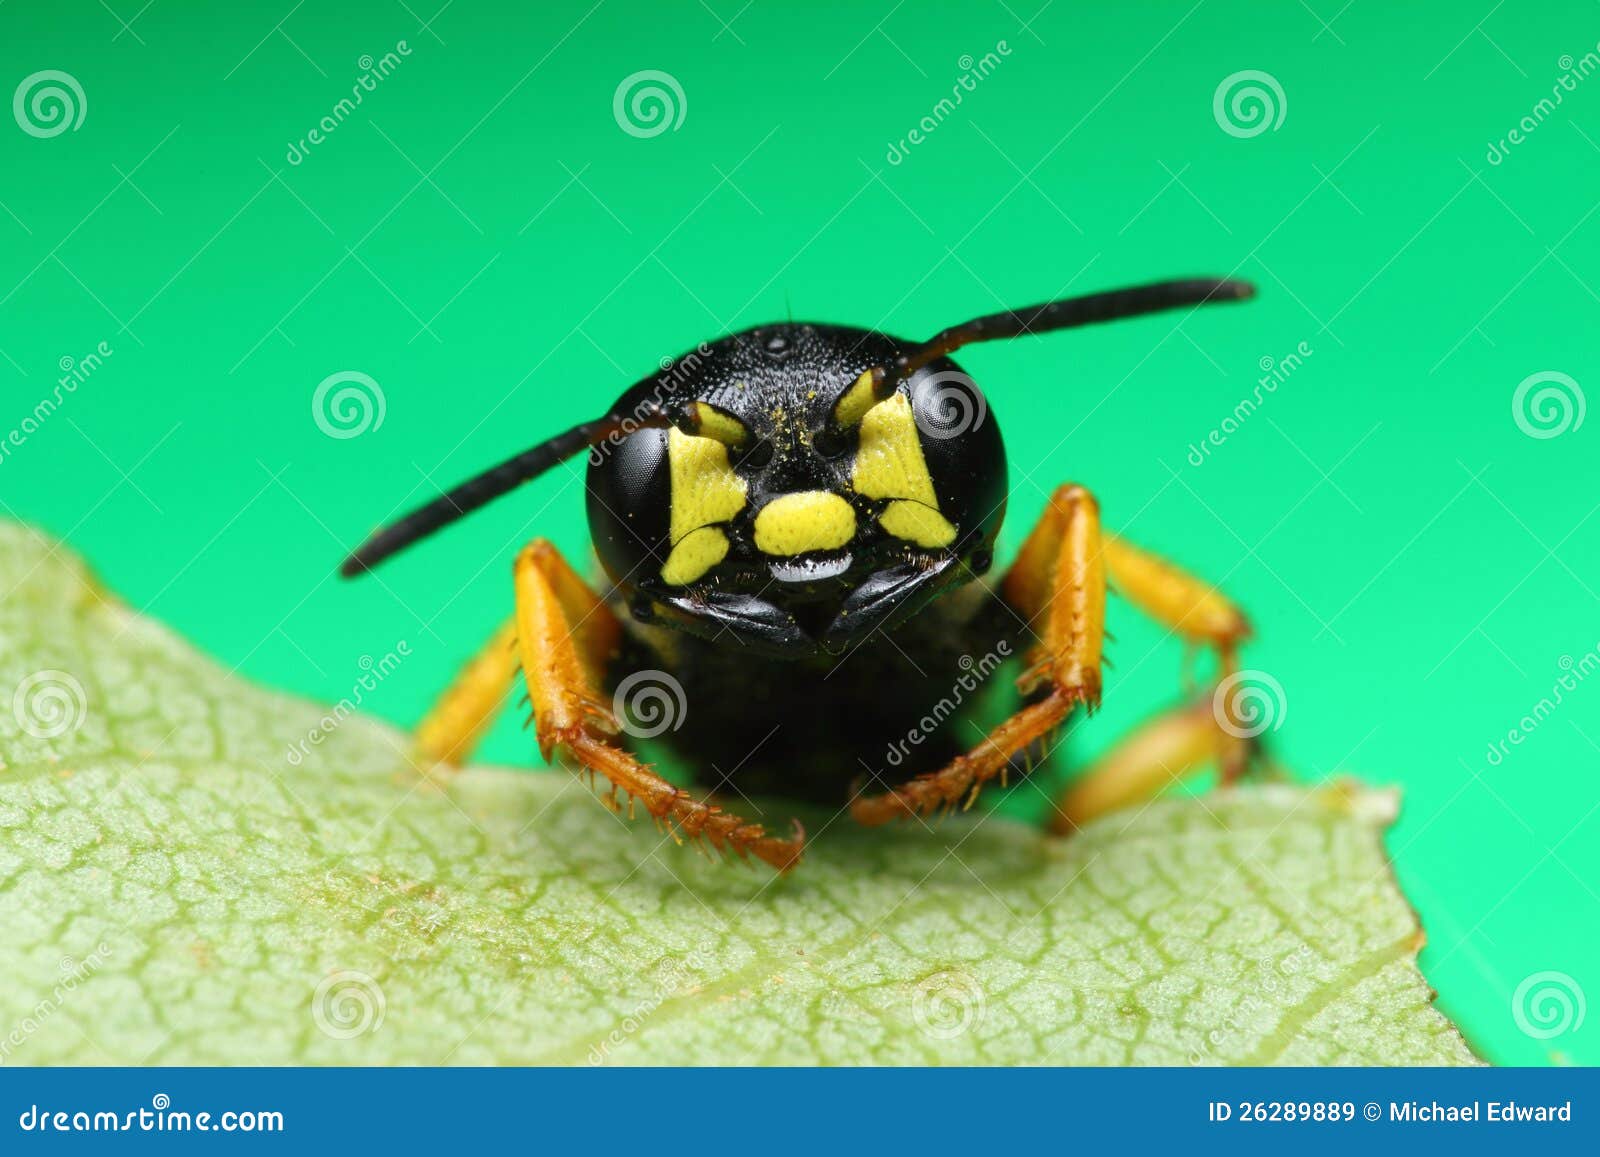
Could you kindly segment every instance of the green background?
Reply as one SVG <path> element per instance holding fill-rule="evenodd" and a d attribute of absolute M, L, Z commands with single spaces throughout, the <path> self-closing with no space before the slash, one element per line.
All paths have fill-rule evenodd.
<path fill-rule="evenodd" d="M 789 316 L 924 334 L 977 312 L 1166 275 L 1237 272 L 1261 286 L 1255 304 L 967 351 L 1009 439 L 1015 488 L 1003 547 L 1014 548 L 1056 482 L 1078 479 L 1098 491 L 1106 522 L 1216 581 L 1249 609 L 1260 635 L 1245 657 L 1285 688 L 1277 754 L 1306 779 L 1347 772 L 1406 792 L 1390 849 L 1430 936 L 1422 968 L 1477 1048 L 1498 1062 L 1600 1061 L 1600 1016 L 1546 1041 L 1519 1031 L 1511 1003 L 1525 977 L 1552 970 L 1600 997 L 1599 678 L 1582 684 L 1497 766 L 1487 751 L 1600 642 L 1597 420 L 1541 440 L 1513 421 L 1512 394 L 1528 375 L 1555 370 L 1593 386 L 1600 255 L 1600 77 L 1584 79 L 1497 165 L 1485 156 L 1600 38 L 1595 5 L 1228 3 L 688 4 L 507 5 L 380 0 L 334 6 L 14 0 L 0 8 L 4 91 L 42 68 L 71 72 L 88 99 L 79 129 L 41 140 L 0 119 L 0 438 L 53 391 L 60 361 L 107 343 L 114 352 L 42 425 L 0 457 L 2 510 L 68 538 L 124 596 L 253 678 L 331 700 L 351 693 L 361 656 L 413 649 L 368 705 L 406 724 L 507 611 L 513 548 L 536 533 L 583 552 L 581 471 L 559 471 L 359 585 L 331 578 L 343 549 L 392 512 L 598 409 L 662 358 L 726 331 Z M 1176 692 L 1179 647 L 1117 605 L 1106 708 L 1070 745 L 1085 756 Z M 387 403 L 383 424 L 349 440 L 325 436 L 310 410 L 317 383 L 343 369 L 372 375 Z M 618 83 L 643 68 L 670 72 L 686 95 L 682 125 L 650 139 L 624 133 L 612 113 Z M 1264 69 L 1282 86 L 1285 114 L 1276 129 L 1242 139 L 1219 128 L 1212 97 L 1227 75 Z M 362 65 L 405 40 L 411 54 L 298 166 L 285 152 L 351 91 Z M 1260 364 L 1305 342 L 1312 355 L 1197 468 L 1187 456 L 1253 390 Z M 886 153 L 1002 40 L 1010 54 L 898 165 Z M 487 745 L 492 760 L 533 763 L 532 744 L 508 718 Z M 1037 812 L 1043 797 L 1024 788 L 1006 806 Z"/>

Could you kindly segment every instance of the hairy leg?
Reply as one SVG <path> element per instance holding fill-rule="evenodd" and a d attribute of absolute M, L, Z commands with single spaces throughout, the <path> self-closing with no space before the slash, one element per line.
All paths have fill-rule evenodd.
<path fill-rule="evenodd" d="M 515 647 L 515 621 L 509 619 L 462 669 L 450 686 L 439 698 L 415 730 L 415 746 L 420 761 L 425 763 L 459 765 L 470 757 L 501 708 L 515 677 L 519 662 Z"/>
<path fill-rule="evenodd" d="M 615 743 L 618 723 L 601 692 L 604 670 L 621 640 L 621 626 L 611 611 L 546 540 L 537 540 L 522 550 L 515 564 L 517 648 L 534 713 L 540 750 L 548 762 L 565 750 L 584 770 L 603 776 L 616 791 L 641 804 L 653 817 L 693 840 L 704 840 L 717 850 L 758 858 L 780 870 L 788 870 L 800 862 L 804 837 L 797 824 L 791 839 L 769 836 L 764 828 L 695 798 L 664 779 Z"/>
<path fill-rule="evenodd" d="M 1105 573 L 1097 505 L 1092 495 L 1082 486 L 1068 485 L 1058 488 L 1001 584 L 1001 596 L 1030 621 L 1037 643 L 1030 651 L 1018 686 L 1026 693 L 1043 692 L 1043 697 L 1025 707 L 992 730 L 979 745 L 940 768 L 881 794 L 859 797 L 851 806 L 853 818 L 868 826 L 973 802 L 983 785 L 1004 772 L 1013 757 L 1056 730 L 1079 702 L 1093 710 L 1100 700 L 1105 594 Z"/>

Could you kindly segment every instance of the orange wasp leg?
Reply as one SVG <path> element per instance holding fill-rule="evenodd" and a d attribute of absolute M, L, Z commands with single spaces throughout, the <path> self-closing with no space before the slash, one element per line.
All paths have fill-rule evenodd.
<path fill-rule="evenodd" d="M 1218 653 L 1218 681 L 1236 673 L 1238 648 L 1252 636 L 1251 626 L 1242 611 L 1210 584 L 1161 557 L 1108 534 L 1104 541 L 1107 569 L 1114 588 L 1148 616 L 1190 644 L 1210 646 Z M 1218 730 L 1218 747 L 1214 754 L 1224 782 L 1232 783 L 1243 774 L 1253 748 L 1250 743 L 1234 739 L 1244 731 L 1244 722 L 1232 717 L 1233 731 Z M 1232 712 L 1235 698 L 1227 695 L 1221 709 Z"/>
<path fill-rule="evenodd" d="M 1216 648 L 1220 663 L 1220 675 L 1225 676 L 1235 671 L 1237 648 L 1252 635 L 1250 625 L 1241 610 L 1214 587 L 1155 554 L 1135 547 L 1119 537 L 1108 535 L 1103 540 L 1106 564 L 1114 588 L 1151 618 L 1191 644 L 1206 644 Z"/>
<path fill-rule="evenodd" d="M 1234 781 L 1243 773 L 1253 749 L 1238 719 L 1218 719 L 1217 710 L 1232 712 L 1233 698 L 1207 695 L 1188 705 L 1169 710 L 1144 723 L 1090 766 L 1060 797 L 1051 829 L 1066 835 L 1096 817 L 1150 797 L 1204 766 L 1216 764 L 1225 783 Z M 1164 559 L 1108 534 L 1103 541 L 1107 570 L 1115 589 L 1154 620 L 1191 644 L 1208 645 L 1217 650 L 1219 680 L 1236 672 L 1238 647 L 1251 636 L 1251 628 L 1242 611 L 1215 588 Z"/>
<path fill-rule="evenodd" d="M 415 746 L 420 763 L 459 765 L 468 760 L 497 715 L 514 680 L 519 664 L 515 648 L 515 622 L 509 619 L 474 658 L 465 665 L 450 686 L 438 699 L 415 730 Z"/>
<path fill-rule="evenodd" d="M 1058 835 L 1070 835 L 1092 819 L 1147 799 L 1205 765 L 1216 763 L 1225 769 L 1248 753 L 1248 744 L 1220 727 L 1214 715 L 1210 695 L 1193 703 L 1161 713 L 1141 725 L 1093 763 L 1058 799 L 1050 828 Z"/>
<path fill-rule="evenodd" d="M 982 743 L 940 770 L 917 777 L 885 793 L 858 798 L 851 806 L 852 817 L 863 824 L 875 825 L 956 805 L 970 806 L 984 784 L 1002 773 L 1017 754 L 1055 731 L 1079 702 L 1093 711 L 1100 699 L 1106 580 L 1097 504 L 1090 492 L 1081 486 L 1069 485 L 1059 487 L 1001 584 L 1001 597 L 1031 620 L 1038 644 L 1030 650 L 1018 685 L 1026 694 L 1048 687 L 1044 697 L 1020 710 L 991 731 Z"/>
<path fill-rule="evenodd" d="M 651 815 L 693 841 L 703 839 L 715 849 L 758 858 L 783 872 L 795 866 L 802 856 L 804 837 L 797 823 L 791 839 L 769 836 L 764 828 L 695 798 L 659 776 L 614 742 L 620 725 L 600 692 L 605 668 L 621 641 L 621 626 L 614 614 L 546 540 L 536 540 L 520 552 L 514 567 L 517 649 L 533 709 L 540 751 L 549 762 L 558 751 L 568 753 L 584 770 L 604 776 L 614 789 L 641 804 Z"/>

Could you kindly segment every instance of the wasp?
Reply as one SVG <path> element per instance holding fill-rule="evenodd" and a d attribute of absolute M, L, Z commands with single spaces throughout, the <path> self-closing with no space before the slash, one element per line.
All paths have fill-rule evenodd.
<path fill-rule="evenodd" d="M 1082 484 L 1059 485 L 1007 570 L 990 577 L 1008 498 L 1007 459 L 999 425 L 978 385 L 949 356 L 966 345 L 1253 297 L 1252 286 L 1233 279 L 1167 280 L 977 317 L 918 343 L 847 325 L 787 323 L 758 326 L 694 348 L 628 388 L 605 413 L 519 453 L 375 532 L 345 560 L 340 573 L 353 577 L 565 461 L 587 453 L 587 520 L 605 584 L 594 590 L 547 539 L 534 539 L 513 562 L 514 613 L 441 697 L 415 732 L 419 758 L 440 765 L 465 761 L 520 674 L 546 762 L 561 755 L 609 785 L 606 802 L 641 806 L 672 833 L 788 871 L 802 858 L 804 831 L 779 835 L 663 778 L 629 748 L 619 690 L 653 678 L 671 686 L 669 743 L 694 770 L 696 786 L 847 804 L 852 818 L 869 826 L 971 804 L 985 785 L 1035 761 L 1074 711 L 1099 706 L 1108 586 L 1190 644 L 1213 648 L 1225 677 L 1251 628 L 1242 612 L 1209 584 L 1101 527 L 1097 500 Z M 1208 696 L 1155 717 L 1083 775 L 1058 803 L 1053 827 L 1064 834 L 1088 817 L 1155 790 L 1192 766 L 1214 759 L 1231 778 L 1245 765 L 1239 728 L 1220 727 Z M 975 652 L 986 675 L 997 656 L 1021 656 L 1018 709 L 972 744 L 955 729 L 969 705 L 949 692 L 970 686 Z M 910 764 L 893 783 L 883 764 Z"/>

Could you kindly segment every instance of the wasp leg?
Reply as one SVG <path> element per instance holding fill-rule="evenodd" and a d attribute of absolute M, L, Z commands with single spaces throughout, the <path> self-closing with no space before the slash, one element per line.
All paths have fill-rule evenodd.
<path fill-rule="evenodd" d="M 514 619 L 507 621 L 473 659 L 466 664 L 447 690 L 441 695 L 416 729 L 415 745 L 419 763 L 459 765 L 468 759 L 495 718 L 516 675 L 518 660 L 515 647 L 516 627 Z"/>
<path fill-rule="evenodd" d="M 1057 489 L 1001 585 L 1001 597 L 1029 619 L 1038 643 L 1030 652 L 1018 685 L 1026 694 L 1044 689 L 1046 694 L 1000 724 L 978 746 L 937 771 L 920 776 L 888 792 L 859 798 L 850 807 L 854 819 L 870 826 L 974 800 L 984 784 L 1002 772 L 1014 756 L 1058 728 L 1078 702 L 1092 710 L 1099 705 L 1106 583 L 1097 504 L 1086 488 L 1068 484 Z"/>
<path fill-rule="evenodd" d="M 1145 722 L 1092 764 L 1057 801 L 1051 827 L 1056 834 L 1069 835 L 1092 819 L 1156 794 L 1200 767 L 1213 762 L 1226 767 L 1248 749 L 1248 742 L 1225 731 L 1216 719 L 1210 695 L 1191 703 L 1165 712 Z"/>
<path fill-rule="evenodd" d="M 1218 677 L 1223 679 L 1237 671 L 1237 650 L 1251 635 L 1251 626 L 1241 610 L 1211 585 L 1157 555 L 1134 546 L 1110 534 L 1104 540 L 1105 560 L 1113 587 L 1148 616 L 1189 643 L 1212 646 L 1218 655 Z M 1217 754 L 1224 782 L 1233 782 L 1243 773 L 1253 746 L 1248 743 L 1228 743 Z M 1224 709 L 1232 709 L 1233 697 L 1229 696 Z"/>
<path fill-rule="evenodd" d="M 1232 718 L 1233 697 L 1209 695 L 1150 719 L 1089 767 L 1059 799 L 1051 826 L 1057 834 L 1068 834 L 1093 818 L 1151 796 L 1207 764 L 1218 765 L 1224 782 L 1232 782 L 1243 773 L 1254 747 L 1240 721 Z M 1221 679 L 1236 671 L 1237 649 L 1251 634 L 1250 624 L 1241 610 L 1210 585 L 1164 559 L 1108 534 L 1103 543 L 1108 574 L 1116 589 L 1150 617 L 1191 644 L 1209 645 L 1217 651 Z"/>
<path fill-rule="evenodd" d="M 540 750 L 548 763 L 559 749 L 571 755 L 584 770 L 604 776 L 615 789 L 640 802 L 655 819 L 672 825 L 691 840 L 704 839 L 716 850 L 753 855 L 783 872 L 795 866 L 803 852 L 803 835 L 797 823 L 792 839 L 769 836 L 764 828 L 699 800 L 665 780 L 614 743 L 618 722 L 600 692 L 604 669 L 621 641 L 621 626 L 614 614 L 546 540 L 537 540 L 522 550 L 514 564 L 517 649 L 534 711 Z"/>
<path fill-rule="evenodd" d="M 1217 650 L 1223 676 L 1235 671 L 1237 648 L 1251 636 L 1251 626 L 1242 611 L 1214 587 L 1159 556 L 1129 544 L 1119 537 L 1107 535 L 1103 542 L 1106 564 L 1113 587 L 1157 622 L 1189 642 L 1210 645 Z"/>

